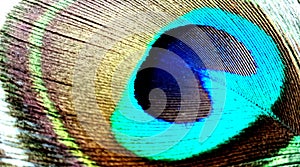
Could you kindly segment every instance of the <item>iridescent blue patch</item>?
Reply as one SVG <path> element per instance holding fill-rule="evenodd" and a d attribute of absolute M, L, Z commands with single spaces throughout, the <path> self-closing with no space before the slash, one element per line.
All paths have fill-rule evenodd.
<path fill-rule="evenodd" d="M 149 45 L 142 59 L 135 69 L 130 78 L 126 89 L 111 118 L 112 130 L 117 141 L 124 147 L 138 156 L 158 160 L 167 160 L 171 161 L 185 159 L 216 148 L 221 144 L 229 140 L 256 121 L 257 117 L 267 112 L 271 113 L 271 108 L 280 95 L 281 87 L 284 81 L 284 66 L 281 60 L 280 53 L 273 39 L 259 27 L 243 17 L 219 9 L 211 8 L 200 8 L 192 11 L 184 15 L 163 28 L 160 32 L 155 35 L 154 39 Z M 219 30 L 224 31 L 234 37 L 246 47 L 255 61 L 257 68 L 255 74 L 247 76 L 240 75 L 218 70 L 204 69 L 200 68 L 196 69 L 203 82 L 203 87 L 208 91 L 212 105 L 212 110 L 209 116 L 196 122 L 179 124 L 165 121 L 158 119 L 147 114 L 137 102 L 134 96 L 134 84 L 135 78 L 139 69 L 148 56 L 153 44 L 165 32 L 172 29 L 190 24 L 214 27 Z"/>

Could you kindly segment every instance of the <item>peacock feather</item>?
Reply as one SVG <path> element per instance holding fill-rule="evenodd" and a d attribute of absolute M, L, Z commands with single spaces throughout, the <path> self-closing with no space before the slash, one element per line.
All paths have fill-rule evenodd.
<path fill-rule="evenodd" d="M 0 65 L 2 87 L 0 113 L 0 127 L 11 127 L 12 133 L 6 129 L 0 130 L 0 165 L 7 166 L 192 166 L 273 166 L 295 165 L 300 163 L 300 110 L 300 73 L 299 69 L 300 41 L 300 2 L 295 0 L 194 0 L 190 1 L 156 0 L 22 0 L 9 14 L 1 32 Z"/>

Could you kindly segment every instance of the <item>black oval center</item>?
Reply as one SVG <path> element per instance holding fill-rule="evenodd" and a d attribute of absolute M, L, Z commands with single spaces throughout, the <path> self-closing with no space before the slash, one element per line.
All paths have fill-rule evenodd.
<path fill-rule="evenodd" d="M 199 70 L 207 69 L 218 70 L 244 75 L 249 75 L 255 73 L 256 69 L 255 63 L 252 57 L 246 47 L 226 32 L 207 26 L 188 25 L 170 30 L 161 35 L 152 46 L 148 56 L 141 66 L 137 74 L 134 84 L 135 91 L 134 93 L 139 105 L 150 115 L 159 119 L 169 122 L 179 123 L 196 122 L 210 115 L 211 107 L 211 102 L 208 91 L 204 88 L 202 78 L 207 76 L 200 76 Z M 187 89 L 190 81 L 186 77 L 185 69 L 192 71 L 197 81 L 197 89 L 189 91 L 200 93 L 199 99 L 195 99 L 192 95 L 188 98 L 189 102 L 182 102 L 182 93 L 180 87 Z M 179 60 L 175 58 L 174 54 L 184 61 L 186 65 L 179 65 Z M 151 95 L 151 91 L 159 89 L 165 93 L 155 93 Z M 159 67 L 165 67 L 173 72 L 165 70 Z M 207 47 L 208 42 L 212 47 Z M 200 104 L 195 105 L 196 102 Z M 184 107 L 181 105 L 187 105 Z M 183 86 L 178 84 L 183 84 Z"/>

